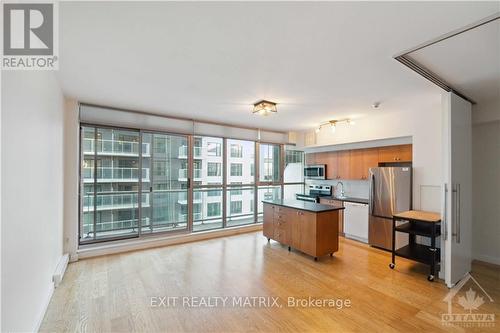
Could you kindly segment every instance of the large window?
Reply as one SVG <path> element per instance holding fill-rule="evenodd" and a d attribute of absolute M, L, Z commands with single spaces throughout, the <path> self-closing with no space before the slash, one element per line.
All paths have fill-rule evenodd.
<path fill-rule="evenodd" d="M 80 243 L 85 243 L 146 235 L 161 232 L 184 232 L 209 230 L 255 223 L 262 219 L 262 200 L 273 200 L 294 198 L 295 194 L 303 191 L 303 153 L 290 146 L 214 137 L 181 135 L 88 125 L 81 127 L 81 182 Z"/>

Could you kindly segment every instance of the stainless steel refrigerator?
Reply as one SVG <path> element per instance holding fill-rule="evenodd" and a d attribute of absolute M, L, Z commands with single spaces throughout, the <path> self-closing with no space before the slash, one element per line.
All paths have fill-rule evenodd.
<path fill-rule="evenodd" d="M 369 173 L 370 188 L 369 199 L 369 244 L 376 247 L 392 250 L 392 214 L 399 212 L 406 211 L 411 209 L 412 190 L 412 167 L 378 167 L 376 168 L 370 168 Z M 398 239 L 396 243 L 399 246 Z"/>

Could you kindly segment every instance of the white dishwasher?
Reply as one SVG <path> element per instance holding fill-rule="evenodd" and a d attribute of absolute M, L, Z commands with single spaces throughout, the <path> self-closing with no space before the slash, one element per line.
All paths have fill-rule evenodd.
<path fill-rule="evenodd" d="M 357 240 L 368 244 L 368 205 L 359 203 L 349 202 L 345 201 L 344 204 L 345 209 L 344 212 L 344 229 L 345 237 Z"/>

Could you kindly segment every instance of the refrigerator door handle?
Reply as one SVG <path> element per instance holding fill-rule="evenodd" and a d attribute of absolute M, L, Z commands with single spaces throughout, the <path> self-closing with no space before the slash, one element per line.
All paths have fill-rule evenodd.
<path fill-rule="evenodd" d="M 374 204 L 375 194 L 374 196 L 375 190 L 375 176 L 372 174 L 371 173 L 370 180 L 370 186 L 369 209 L 370 215 L 373 215 L 374 209 Z"/>
<path fill-rule="evenodd" d="M 457 231 L 456 233 L 457 225 L 457 188 L 456 184 L 452 184 L 452 194 L 451 221 L 451 236 L 456 238 L 457 236 Z"/>

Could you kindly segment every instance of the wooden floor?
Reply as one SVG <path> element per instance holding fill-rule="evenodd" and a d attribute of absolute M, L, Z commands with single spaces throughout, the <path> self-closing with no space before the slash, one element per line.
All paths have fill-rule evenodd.
<path fill-rule="evenodd" d="M 70 264 L 62 283 L 55 292 L 41 327 L 41 332 L 150 332 L 154 331 L 181 332 L 299 331 L 303 332 L 336 331 L 405 332 L 425 331 L 430 332 L 500 331 L 500 268 L 476 263 L 473 268 L 473 275 L 494 300 L 481 306 L 481 313 L 495 313 L 497 326 L 491 328 L 446 327 L 441 324 L 441 314 L 447 312 L 447 305 L 443 300 L 448 290 L 442 282 L 429 283 L 426 279 L 427 267 L 399 258 L 395 270 L 388 269 L 390 254 L 357 242 L 341 238 L 339 252 L 333 257 L 323 257 L 317 262 L 306 256 L 272 241 L 269 245 L 261 232 L 257 232 L 223 238 L 89 259 Z M 169 307 L 151 307 L 151 299 L 155 296 L 266 296 L 278 297 L 282 308 L 270 307 L 245 308 L 237 307 L 197 308 Z M 343 309 L 327 308 L 294 308 L 286 306 L 288 297 L 306 298 L 310 297 L 318 299 L 349 299 L 352 305 Z"/>

